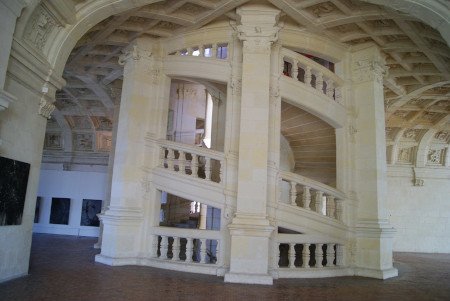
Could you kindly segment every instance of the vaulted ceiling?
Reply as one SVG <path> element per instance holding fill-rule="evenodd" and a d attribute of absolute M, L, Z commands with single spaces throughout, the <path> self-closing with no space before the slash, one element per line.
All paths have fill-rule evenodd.
<path fill-rule="evenodd" d="M 281 10 L 284 26 L 295 26 L 334 39 L 351 46 L 370 41 L 376 43 L 384 53 L 389 70 L 384 82 L 385 93 L 386 125 L 390 140 L 396 140 L 395 134 L 403 135 L 408 129 L 435 129 L 450 132 L 450 49 L 438 31 L 410 15 L 385 7 L 355 0 L 268 0 L 267 2 Z M 169 37 L 180 32 L 195 29 L 216 20 L 228 19 L 236 20 L 235 8 L 249 1 L 211 0 L 164 0 L 109 17 L 94 26 L 80 39 L 70 55 L 63 75 L 68 84 L 57 95 L 56 106 L 57 110 L 47 126 L 44 161 L 50 162 L 58 156 L 58 151 L 88 153 L 106 157 L 110 146 L 114 111 L 120 100 L 123 67 L 118 64 L 118 58 L 124 48 L 134 39 L 143 35 L 159 38 Z M 60 131 L 72 134 L 71 142 L 54 141 L 51 135 Z M 73 0 L 78 11 L 92 4 L 92 0 Z"/>

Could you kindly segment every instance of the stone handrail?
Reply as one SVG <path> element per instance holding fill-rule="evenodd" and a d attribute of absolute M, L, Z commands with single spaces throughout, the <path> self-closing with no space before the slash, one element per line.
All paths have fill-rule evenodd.
<path fill-rule="evenodd" d="M 155 242 L 151 250 L 152 254 L 151 253 L 152 258 L 157 258 L 161 260 L 167 260 L 173 262 L 179 262 L 197 264 L 214 264 L 216 265 L 222 262 L 220 256 L 220 247 L 221 235 L 220 231 L 188 229 L 184 229 L 167 227 L 155 227 L 151 229 L 151 235 L 155 236 L 154 242 Z"/>
<path fill-rule="evenodd" d="M 213 43 L 206 43 L 199 45 L 192 46 L 184 48 L 169 52 L 168 55 L 189 56 L 196 56 L 201 57 L 221 59 L 226 60 L 228 59 L 228 55 L 219 54 L 217 50 L 221 47 L 228 47 L 228 42 L 215 42 Z"/>
<path fill-rule="evenodd" d="M 335 100 L 336 102 L 341 103 L 341 89 L 344 83 L 342 79 L 330 70 L 308 58 L 300 54 L 285 48 L 283 48 L 281 52 L 282 60 L 282 66 L 284 66 L 284 62 L 292 63 L 292 69 L 290 74 L 284 74 L 308 86 L 322 92 L 328 97 Z M 299 79 L 299 72 L 300 68 L 304 72 L 303 77 Z"/>
<path fill-rule="evenodd" d="M 345 199 L 345 194 L 340 191 L 322 183 L 294 173 L 284 171 L 280 171 L 279 175 L 282 181 L 288 182 L 290 185 L 290 204 L 297 207 L 297 199 L 298 193 L 297 186 L 301 186 L 302 196 L 302 208 L 309 210 L 314 209 L 318 214 L 323 214 L 323 197 L 326 196 L 326 204 L 325 211 L 327 217 L 334 218 L 342 222 L 343 221 L 344 209 L 343 202 Z M 314 202 L 312 202 L 312 191 L 314 191 Z"/>
<path fill-rule="evenodd" d="M 225 166 L 224 162 L 225 158 L 224 153 L 204 148 L 166 140 L 159 140 L 158 143 L 160 147 L 160 167 L 196 178 L 199 178 L 218 183 L 222 183 Z"/>
<path fill-rule="evenodd" d="M 335 242 L 330 242 L 319 238 L 315 238 L 308 235 L 296 234 L 278 234 L 276 246 L 278 251 L 278 266 L 281 268 L 286 268 L 293 269 L 300 268 L 307 269 L 312 267 L 317 268 L 341 267 L 344 265 L 343 260 L 343 254 L 344 246 Z"/>

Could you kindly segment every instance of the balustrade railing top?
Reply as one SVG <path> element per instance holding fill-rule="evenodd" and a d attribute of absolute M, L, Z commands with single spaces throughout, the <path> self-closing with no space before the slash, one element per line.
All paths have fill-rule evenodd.
<path fill-rule="evenodd" d="M 176 171 L 183 175 L 187 175 L 196 178 L 204 179 L 208 181 L 221 184 L 223 181 L 225 169 L 225 157 L 224 153 L 205 148 L 164 140 L 157 140 L 160 147 L 160 166 L 171 171 Z"/>
<path fill-rule="evenodd" d="M 343 201 L 345 200 L 345 194 L 340 191 L 322 183 L 294 173 L 284 171 L 280 171 L 280 180 L 290 183 L 289 202 L 290 204 L 297 207 L 297 196 L 299 195 L 298 186 L 300 187 L 301 195 L 302 208 L 309 210 L 314 209 L 316 213 L 323 214 L 331 218 L 335 218 L 343 223 L 344 207 Z M 324 206 L 324 198 L 325 200 L 325 209 Z M 311 195 L 313 191 L 315 195 Z"/>
<path fill-rule="evenodd" d="M 212 43 L 207 43 L 199 45 L 187 47 L 169 52 L 168 55 L 188 56 L 192 56 L 210 58 L 214 58 L 218 59 L 227 60 L 228 58 L 228 42 L 214 42 Z"/>
<path fill-rule="evenodd" d="M 306 85 L 324 93 L 328 97 L 335 100 L 336 102 L 341 103 L 341 89 L 344 83 L 342 79 L 333 72 L 323 66 L 300 54 L 285 48 L 283 48 L 281 52 L 283 70 L 280 71 L 285 75 L 305 84 Z M 284 70 L 285 62 L 292 65 L 291 66 L 290 70 Z"/>

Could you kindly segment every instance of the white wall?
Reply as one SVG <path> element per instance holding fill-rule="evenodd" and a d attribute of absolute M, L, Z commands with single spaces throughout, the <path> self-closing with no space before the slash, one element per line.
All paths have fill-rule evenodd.
<path fill-rule="evenodd" d="M 85 236 L 99 236 L 99 227 L 80 226 L 82 206 L 83 199 L 97 199 L 105 201 L 106 193 L 107 173 L 75 171 L 49 170 L 41 170 L 38 194 L 41 198 L 39 222 L 33 226 L 33 232 Z M 70 206 L 69 225 L 49 224 L 52 197 L 71 198 Z"/>
<path fill-rule="evenodd" d="M 398 230 L 394 242 L 394 251 L 438 253 L 450 253 L 450 170 L 429 168 L 419 169 L 415 168 L 419 178 L 424 180 L 424 186 L 413 186 L 413 178 L 412 167 L 390 167 L 388 170 L 388 208 L 390 216 L 391 224 Z"/>

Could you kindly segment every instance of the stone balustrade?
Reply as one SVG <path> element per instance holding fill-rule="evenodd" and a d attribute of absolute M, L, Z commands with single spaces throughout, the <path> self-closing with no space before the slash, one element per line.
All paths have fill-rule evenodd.
<path fill-rule="evenodd" d="M 330 242 L 312 237 L 308 235 L 296 234 L 278 234 L 277 245 L 276 243 L 278 258 L 278 266 L 281 268 L 298 269 L 321 268 L 343 267 L 344 265 L 343 259 L 344 245 L 334 242 Z"/>
<path fill-rule="evenodd" d="M 160 150 L 160 167 L 186 175 L 190 176 L 194 178 L 198 178 L 217 183 L 222 184 L 225 166 L 224 162 L 225 158 L 223 153 L 200 147 L 164 140 L 159 140 Z"/>
<path fill-rule="evenodd" d="M 329 98 L 334 100 L 340 104 L 342 99 L 341 94 L 341 89 L 344 83 L 344 81 L 334 73 L 325 67 L 302 55 L 293 51 L 283 48 L 281 52 L 282 60 L 282 66 L 284 67 L 285 63 L 289 64 L 290 68 L 282 70 L 283 74 L 310 87 L 322 92 L 324 94 Z"/>
<path fill-rule="evenodd" d="M 151 257 L 176 263 L 199 264 L 211 264 L 216 265 L 220 263 L 220 231 L 184 229 L 165 227 L 156 227 L 151 230 L 154 236 L 154 244 L 151 250 L 152 252 Z"/>
<path fill-rule="evenodd" d="M 297 174 L 289 172 L 281 171 L 280 174 L 281 181 L 287 182 L 290 186 L 289 197 L 289 203 L 293 206 L 300 207 L 307 210 L 312 210 L 319 214 L 326 215 L 327 217 L 334 218 L 342 222 L 344 221 L 344 205 L 345 195 L 341 192 L 329 186 Z"/>
<path fill-rule="evenodd" d="M 209 58 L 213 58 L 227 60 L 228 58 L 228 42 L 220 42 L 218 43 L 213 43 L 205 44 L 194 46 L 184 48 L 168 53 L 168 55 L 189 56 L 193 56 Z"/>

